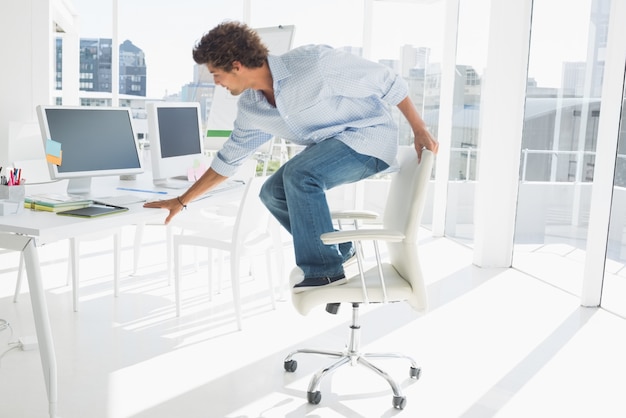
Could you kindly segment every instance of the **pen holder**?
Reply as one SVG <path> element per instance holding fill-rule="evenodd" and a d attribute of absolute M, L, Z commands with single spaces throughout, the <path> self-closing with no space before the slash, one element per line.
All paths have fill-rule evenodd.
<path fill-rule="evenodd" d="M 16 214 L 20 212 L 24 209 L 25 191 L 25 185 L 14 185 L 10 186 L 6 185 L 0 185 L 0 215 Z"/>

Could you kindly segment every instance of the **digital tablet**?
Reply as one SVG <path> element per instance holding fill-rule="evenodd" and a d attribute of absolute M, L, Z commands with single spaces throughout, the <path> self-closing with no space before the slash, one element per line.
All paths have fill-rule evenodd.
<path fill-rule="evenodd" d="M 68 216 L 85 217 L 89 218 L 122 212 L 129 210 L 125 207 L 100 205 L 95 204 L 90 206 L 71 210 L 57 212 L 58 215 Z"/>

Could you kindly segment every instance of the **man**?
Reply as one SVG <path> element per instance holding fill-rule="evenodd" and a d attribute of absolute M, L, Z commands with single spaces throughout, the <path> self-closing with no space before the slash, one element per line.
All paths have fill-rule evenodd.
<path fill-rule="evenodd" d="M 307 147 L 266 180 L 259 196 L 278 222 L 292 234 L 296 263 L 304 272 L 304 280 L 294 287 L 294 293 L 320 286 L 346 283 L 342 264 L 355 253 L 351 243 L 327 246 L 320 241 L 320 234 L 334 230 L 324 190 L 361 180 L 386 169 L 394 162 L 397 151 L 397 127 L 393 121 L 390 106 L 397 106 L 413 130 L 415 148 L 419 159 L 424 148 L 437 152 L 438 143 L 429 133 L 408 95 L 408 87 L 403 79 L 386 67 L 327 46 L 312 45 L 296 48 L 280 56 L 269 55 L 258 34 L 244 24 L 236 22 L 221 23 L 202 37 L 193 50 L 195 63 L 206 65 L 217 84 L 240 96 L 237 115 L 231 136 L 214 159 L 209 170 L 182 195 L 174 199 L 147 203 L 143 206 L 169 209 L 166 224 L 190 202 L 235 173 L 239 165 L 261 145 L 275 136 Z"/>

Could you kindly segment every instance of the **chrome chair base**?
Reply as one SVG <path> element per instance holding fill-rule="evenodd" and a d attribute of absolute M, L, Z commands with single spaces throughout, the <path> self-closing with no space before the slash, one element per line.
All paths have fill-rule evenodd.
<path fill-rule="evenodd" d="M 352 303 L 352 321 L 350 325 L 349 341 L 345 350 L 341 351 L 310 349 L 298 349 L 288 354 L 284 361 L 284 369 L 288 372 L 295 372 L 297 368 L 297 361 L 292 358 L 298 354 L 315 354 L 328 356 L 338 358 L 335 362 L 315 373 L 311 379 L 307 391 L 307 399 L 310 404 L 319 404 L 321 400 L 321 393 L 319 390 L 321 380 L 332 373 L 340 367 L 348 364 L 352 366 L 359 364 L 367 368 L 386 380 L 392 389 L 393 395 L 393 399 L 392 404 L 395 409 L 404 409 L 406 402 L 406 397 L 403 395 L 400 387 L 390 375 L 367 360 L 373 358 L 397 358 L 409 360 L 410 364 L 409 377 L 417 380 L 420 376 L 421 370 L 412 358 L 400 353 L 362 353 L 359 351 L 360 341 L 360 326 L 358 322 L 359 312 L 359 303 Z"/>

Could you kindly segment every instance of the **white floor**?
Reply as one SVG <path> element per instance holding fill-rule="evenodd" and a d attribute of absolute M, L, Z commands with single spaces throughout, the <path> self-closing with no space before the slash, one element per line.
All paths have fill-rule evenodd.
<path fill-rule="evenodd" d="M 295 312 L 287 299 L 272 310 L 264 279 L 244 279 L 244 330 L 236 332 L 229 284 L 210 302 L 206 290 L 206 264 L 201 261 L 199 271 L 192 271 L 192 252 L 186 261 L 182 317 L 174 317 L 173 286 L 167 286 L 163 227 L 147 227 L 139 273 L 131 277 L 133 227 L 124 228 L 123 279 L 119 298 L 112 297 L 112 258 L 109 241 L 87 242 L 81 246 L 80 312 L 71 312 L 71 288 L 66 286 L 67 242 L 44 246 L 40 253 L 57 356 L 59 379 L 58 413 L 61 418 L 184 417 L 272 418 L 277 417 L 467 417 L 626 417 L 624 398 L 626 391 L 626 320 L 602 309 L 581 308 L 576 296 L 513 269 L 481 269 L 472 265 L 470 250 L 445 238 L 432 238 L 427 230 L 423 230 L 421 252 L 422 266 L 428 279 L 431 310 L 425 315 L 416 314 L 403 304 L 365 308 L 362 317 L 362 342 L 366 351 L 400 351 L 415 358 L 423 370 L 420 380 L 409 379 L 408 364 L 395 359 L 377 363 L 400 382 L 408 401 L 403 411 L 393 409 L 391 390 L 385 381 L 359 366 L 340 369 L 322 384 L 322 399 L 320 405 L 307 404 L 306 393 L 310 377 L 331 360 L 310 355 L 298 356 L 298 371 L 287 374 L 283 369 L 283 358 L 296 347 L 343 349 L 351 312 L 345 305 L 336 317 L 320 310 L 304 318 Z M 26 285 L 17 304 L 12 301 L 18 258 L 14 252 L 0 254 L 0 317 L 11 325 L 0 329 L 0 417 L 7 418 L 47 417 L 47 400 L 38 351 L 9 350 L 19 338 L 36 335 Z"/>

